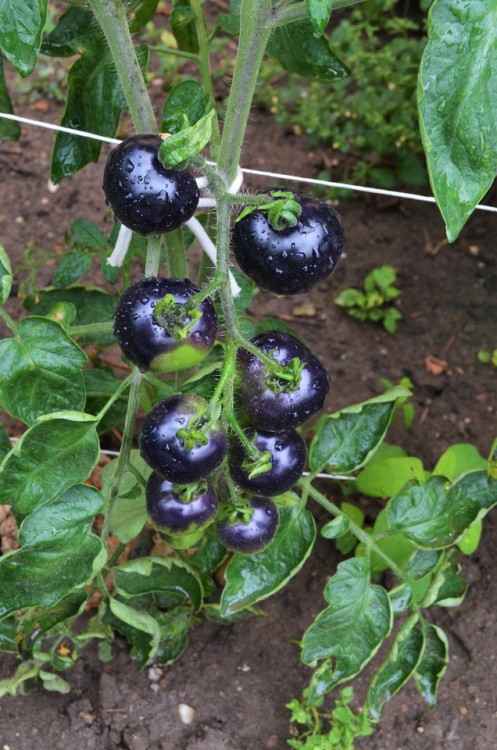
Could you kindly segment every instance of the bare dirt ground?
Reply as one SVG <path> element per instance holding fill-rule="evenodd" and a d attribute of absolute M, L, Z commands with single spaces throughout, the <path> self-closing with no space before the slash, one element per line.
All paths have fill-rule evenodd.
<path fill-rule="evenodd" d="M 253 311 L 260 315 L 286 316 L 328 368 L 333 382 L 327 408 L 330 412 L 381 392 L 380 377 L 396 382 L 405 375 L 414 383 L 415 424 L 408 430 L 395 423 L 389 438 L 431 467 L 450 444 L 471 441 L 486 456 L 496 433 L 496 369 L 477 362 L 477 351 L 496 347 L 497 273 L 494 238 L 497 218 L 477 211 L 456 243 L 431 254 L 444 238 L 444 227 L 434 205 L 363 198 L 339 203 L 346 234 L 346 255 L 331 279 L 303 299 L 260 294 Z M 116 641 L 113 662 L 103 665 L 90 649 L 67 678 L 73 687 L 68 695 L 51 694 L 37 688 L 20 698 L 4 698 L 0 704 L 0 747 L 12 750 L 30 750 L 34 747 L 85 750 L 284 750 L 289 731 L 286 703 L 301 694 L 310 673 L 300 662 L 296 642 L 322 605 L 322 588 L 339 560 L 332 544 L 322 539 L 300 575 L 286 589 L 262 605 L 268 616 L 225 626 L 204 622 L 193 631 L 189 648 L 178 662 L 166 669 L 136 672 L 124 641 Z M 462 559 L 464 573 L 471 585 L 464 604 L 456 610 L 438 610 L 433 617 L 449 635 L 451 660 L 440 690 L 437 710 L 430 714 L 415 691 L 409 687 L 392 701 L 376 734 L 356 743 L 363 750 L 494 750 L 497 727 L 497 617 L 497 578 L 494 574 L 494 544 L 497 522 L 494 512 L 486 521 L 482 544 L 472 559 Z M 49 249 L 58 244 L 74 219 L 83 216 L 109 226 L 110 219 L 100 190 L 102 165 L 90 165 L 52 194 L 47 186 L 52 135 L 45 130 L 25 127 L 19 143 L 0 143 L 0 240 L 14 260 L 32 240 Z M 385 262 L 396 267 L 401 294 L 397 306 L 404 316 L 394 337 L 371 323 L 359 324 L 332 303 L 335 295 L 345 287 L 360 286 L 366 273 Z M 319 166 L 320 154 L 308 152 L 304 139 L 275 130 L 266 114 L 254 112 L 243 157 L 243 165 L 313 176 Z M 180 719 L 179 704 L 194 708 L 193 722 L 185 725 Z M 0 658 L 0 677 L 10 674 L 15 664 L 11 658 Z M 301 317 L 296 307 L 305 301 L 315 307 L 312 317 Z M 57 122 L 58 112 L 53 104 L 38 118 Z M 269 186 L 267 181 L 247 181 L 249 187 Z M 360 698 L 365 683 L 360 682 L 356 690 Z M 433 368 L 433 357 L 442 363 Z"/>

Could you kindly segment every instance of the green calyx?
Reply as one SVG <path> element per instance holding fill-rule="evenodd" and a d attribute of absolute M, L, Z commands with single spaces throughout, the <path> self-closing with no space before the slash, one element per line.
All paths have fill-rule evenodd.
<path fill-rule="evenodd" d="M 172 294 L 167 294 L 164 298 L 157 303 L 154 310 L 154 318 L 158 325 L 166 329 L 171 336 L 178 340 L 185 339 L 202 314 L 199 309 L 192 308 L 187 304 L 178 304 Z"/>
<path fill-rule="evenodd" d="M 265 214 L 271 227 L 277 231 L 295 226 L 302 209 L 300 205 L 295 199 L 293 193 L 286 191 L 272 191 L 268 194 L 271 196 L 271 200 L 257 205 L 250 205 L 245 207 L 238 215 L 236 219 L 237 222 L 254 211 L 259 211 Z"/>
<path fill-rule="evenodd" d="M 304 365 L 299 358 L 294 358 L 285 365 L 281 365 L 277 364 L 269 373 L 265 380 L 266 386 L 275 394 L 286 392 L 287 393 L 295 391 L 300 385 L 302 373 Z"/>
<path fill-rule="evenodd" d="M 197 497 L 203 494 L 207 491 L 207 483 L 203 481 L 199 483 L 190 485 L 174 485 L 173 490 L 182 504 L 189 504 Z"/>
<path fill-rule="evenodd" d="M 255 458 L 249 457 L 243 460 L 242 464 L 242 468 L 247 474 L 249 479 L 253 479 L 262 474 L 269 472 L 272 467 L 271 453 L 268 450 L 263 452 L 258 452 L 258 454 Z"/>
<path fill-rule="evenodd" d="M 185 428 L 183 428 L 177 431 L 178 438 L 182 440 L 187 451 L 193 450 L 193 448 L 202 446 L 208 444 L 208 439 L 204 432 L 196 426 Z"/>
<path fill-rule="evenodd" d="M 226 507 L 221 516 L 231 524 L 237 524 L 239 523 L 248 524 L 250 521 L 254 512 L 253 508 L 251 508 L 247 500 L 243 497 L 239 500 L 237 500 L 236 504 Z"/>

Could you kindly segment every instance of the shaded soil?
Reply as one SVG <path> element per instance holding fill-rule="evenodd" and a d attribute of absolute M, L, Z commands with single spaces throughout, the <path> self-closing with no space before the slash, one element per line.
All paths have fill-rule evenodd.
<path fill-rule="evenodd" d="M 494 348 L 497 317 L 497 271 L 494 239 L 496 218 L 477 212 L 456 244 L 429 255 L 445 236 L 442 222 L 433 205 L 364 198 L 339 203 L 347 238 L 346 255 L 331 279 L 305 297 L 281 299 L 261 293 L 252 309 L 257 316 L 281 316 L 290 321 L 330 370 L 332 381 L 328 412 L 382 392 L 380 377 L 395 382 L 407 375 L 414 385 L 415 422 L 407 431 L 398 420 L 388 437 L 432 468 L 441 453 L 454 442 L 473 442 L 485 456 L 496 434 L 495 403 L 496 370 L 476 361 L 481 348 Z M 67 677 L 73 689 L 66 696 L 35 689 L 22 698 L 5 698 L 0 705 L 0 746 L 12 750 L 30 750 L 35 746 L 81 750 L 256 750 L 285 748 L 289 730 L 286 702 L 299 696 L 309 677 L 309 670 L 300 663 L 296 642 L 322 605 L 322 588 L 339 561 L 332 545 L 321 539 L 301 574 L 283 591 L 263 604 L 267 616 L 224 627 L 205 622 L 193 631 L 190 645 L 183 657 L 170 668 L 136 673 L 125 644 L 117 640 L 114 660 L 104 666 L 90 649 Z M 438 610 L 433 617 L 449 634 L 451 657 L 435 713 L 428 712 L 410 686 L 392 701 L 376 734 L 356 743 L 363 750 L 494 750 L 497 725 L 497 648 L 497 579 L 493 573 L 493 547 L 497 521 L 492 513 L 486 522 L 482 544 L 473 558 L 462 560 L 464 574 L 471 585 L 464 604 L 456 610 Z M 30 241 L 49 248 L 59 244 L 74 218 L 85 217 L 110 225 L 100 188 L 102 166 L 92 164 L 53 193 L 47 187 L 52 134 L 40 129 L 26 128 L 19 143 L 0 143 L 0 239 L 14 260 Z M 385 262 L 396 267 L 401 294 L 397 306 L 404 316 L 394 337 L 372 324 L 360 324 L 333 305 L 333 297 L 345 287 L 360 286 L 366 273 Z M 254 112 L 241 164 L 312 176 L 320 165 L 320 154 L 308 153 L 304 139 L 275 131 L 265 114 Z M 192 723 L 186 724 L 180 720 L 180 703 L 195 709 Z M 14 661 L 4 656 L 0 661 L 0 677 L 11 673 Z M 298 308 L 304 301 L 314 306 L 314 315 L 302 317 Z M 429 356 L 443 361 L 438 374 L 431 372 Z M 57 122 L 54 107 L 36 117 Z M 269 182 L 246 181 L 249 187 L 268 186 Z M 366 682 L 360 681 L 357 690 L 360 698 Z"/>

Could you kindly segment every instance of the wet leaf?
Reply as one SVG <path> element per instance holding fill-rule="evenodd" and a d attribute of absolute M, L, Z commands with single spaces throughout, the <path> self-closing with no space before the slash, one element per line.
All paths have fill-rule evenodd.
<path fill-rule="evenodd" d="M 82 370 L 87 360 L 86 355 L 67 335 L 61 326 L 55 322 L 41 317 L 28 317 L 19 322 L 16 337 L 0 340 L 0 403 L 11 414 L 27 424 L 31 424 L 41 415 L 66 409 L 80 409 L 84 407 L 85 394 Z"/>
<path fill-rule="evenodd" d="M 275 28 L 267 44 L 267 53 L 278 61 L 285 70 L 309 78 L 324 80 L 339 80 L 348 76 L 349 70 L 331 49 L 329 40 L 323 36 L 316 39 L 311 22 L 304 20 Z"/>
<path fill-rule="evenodd" d="M 323 34 L 329 21 L 332 9 L 333 0 L 306 0 L 306 7 L 311 21 L 315 36 L 318 37 Z"/>
<path fill-rule="evenodd" d="M 430 708 L 434 708 L 436 704 L 436 696 L 439 683 L 447 667 L 449 651 L 447 637 L 442 629 L 423 620 L 423 629 L 425 641 L 425 646 L 421 660 L 417 666 L 415 674 L 415 681 L 419 692 Z"/>
<path fill-rule="evenodd" d="M 440 0 L 433 4 L 429 18 L 428 30 L 429 38 L 421 63 L 418 82 L 418 103 L 422 136 L 432 188 L 445 222 L 449 241 L 454 241 L 474 209 L 493 183 L 497 158 L 497 137 L 495 129 L 495 92 L 497 88 L 497 73 L 494 62 L 497 51 L 497 8 L 494 0 Z"/>
<path fill-rule="evenodd" d="M 199 121 L 207 113 L 210 108 L 210 98 L 204 91 L 201 85 L 195 80 L 185 80 L 174 86 L 168 96 L 163 108 L 161 132 L 168 133 L 175 133 L 182 129 L 186 124 L 193 125 Z"/>
<path fill-rule="evenodd" d="M 4 74 L 3 58 L 0 53 L 0 112 L 12 114 L 13 110 L 11 101 L 7 87 Z M 2 118 L 0 120 L 0 139 L 4 139 L 17 140 L 20 135 L 20 127 L 18 122 Z"/>
<path fill-rule="evenodd" d="M 139 670 L 157 654 L 161 636 L 159 624 L 153 616 L 145 611 L 137 609 L 112 597 L 109 605 L 110 611 L 114 617 L 111 621 L 112 625 L 125 636 L 133 647 L 132 654 L 137 660 Z"/>
<path fill-rule="evenodd" d="M 368 462 L 364 469 L 357 475 L 356 484 L 358 491 L 372 497 L 385 498 L 394 496 L 409 482 L 416 481 L 420 482 L 424 481 L 425 474 L 423 465 L 420 459 L 411 456 L 399 457 L 387 457 L 377 461 L 375 456 Z"/>
<path fill-rule="evenodd" d="M 138 535 L 147 521 L 147 514 L 145 496 L 145 489 L 133 471 L 125 471 L 120 482 L 111 521 L 111 533 L 123 543 L 127 543 Z M 102 474 L 104 497 L 108 506 L 115 472 L 117 468 L 117 458 L 104 467 Z M 130 456 L 130 463 L 134 470 L 140 474 L 146 480 L 151 472 L 150 468 L 142 459 L 138 450 L 132 450 Z"/>
<path fill-rule="evenodd" d="M 47 0 L 0 0 L 0 49 L 8 60 L 23 77 L 31 73 L 35 65 L 40 47 L 43 28 L 47 17 Z"/>
<path fill-rule="evenodd" d="M 147 557 L 127 562 L 114 569 L 115 583 L 116 588 L 122 596 L 129 598 L 146 594 L 172 594 L 181 601 L 190 600 L 195 610 L 199 609 L 203 600 L 203 590 L 199 578 L 187 564 L 180 560 L 170 557 L 166 558 L 158 557 Z"/>
<path fill-rule="evenodd" d="M 390 603 L 387 592 L 380 586 L 371 584 L 369 566 L 366 560 L 357 558 L 340 563 L 336 572 L 325 587 L 324 596 L 329 606 L 319 614 L 303 636 L 302 660 L 311 667 L 319 660 L 334 657 L 334 670 L 330 669 L 321 687 L 322 692 L 327 692 L 339 683 L 356 675 L 374 655 L 390 631 L 392 624 L 392 616 Z"/>

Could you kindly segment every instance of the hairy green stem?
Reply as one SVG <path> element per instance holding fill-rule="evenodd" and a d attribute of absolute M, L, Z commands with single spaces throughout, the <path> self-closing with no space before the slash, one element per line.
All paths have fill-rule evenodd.
<path fill-rule="evenodd" d="M 179 50 L 164 46 L 149 46 L 149 50 L 158 54 L 166 54 L 194 61 L 195 62 L 200 65 L 200 60 L 199 55 L 180 50 Z"/>
<path fill-rule="evenodd" d="M 199 48 L 198 59 L 202 83 L 204 90 L 210 98 L 212 107 L 215 108 L 215 94 L 212 81 L 209 52 L 209 40 L 206 27 L 205 20 L 202 10 L 200 0 L 190 0 L 190 5 L 195 15 L 196 27 Z M 211 155 L 216 160 L 220 142 L 220 135 L 218 119 L 216 115 L 213 119 L 211 145 Z"/>
<path fill-rule="evenodd" d="M 136 367 L 131 374 L 131 384 L 128 405 L 123 433 L 123 439 L 117 462 L 116 471 L 113 478 L 109 501 L 104 524 L 102 529 L 101 536 L 103 543 L 105 544 L 109 535 L 112 521 L 112 517 L 117 499 L 122 479 L 129 462 L 130 454 L 133 442 L 136 419 L 139 406 L 142 375 Z"/>
<path fill-rule="evenodd" d="M 73 338 L 80 337 L 95 336 L 99 335 L 112 334 L 113 330 L 113 321 L 105 321 L 105 322 L 71 326 L 66 331 L 69 336 Z"/>
<path fill-rule="evenodd" d="M 104 34 L 122 86 L 134 126 L 138 133 L 157 133 L 158 129 L 145 82 L 136 54 L 129 29 L 126 13 L 122 0 L 89 0 L 89 4 Z"/>
<path fill-rule="evenodd" d="M 17 336 L 18 334 L 18 325 L 4 309 L 0 305 L 0 319 L 2 319 L 12 332 Z"/>
<path fill-rule="evenodd" d="M 159 270 L 161 255 L 162 239 L 162 235 L 157 236 L 150 236 L 147 245 L 147 252 L 145 268 L 145 276 L 148 278 L 157 276 Z"/>
<path fill-rule="evenodd" d="M 272 29 L 292 23 L 305 20 L 309 18 L 309 14 L 305 2 L 299 2 L 297 3 L 283 6 L 275 9 L 274 15 L 270 25 Z M 333 11 L 355 5 L 365 1 L 366 0 L 333 0 Z"/>
<path fill-rule="evenodd" d="M 133 380 L 133 373 L 132 373 L 119 383 L 119 384 L 114 393 L 106 403 L 99 413 L 97 415 L 97 420 L 100 421 L 110 408 L 115 403 L 125 390 L 129 387 Z"/>
<path fill-rule="evenodd" d="M 181 228 L 169 233 L 168 233 L 164 240 L 165 242 L 167 261 L 169 273 L 170 277 L 180 279 L 188 277 L 188 271 L 186 253 Z"/>
<path fill-rule="evenodd" d="M 270 32 L 271 0 L 242 0 L 240 14 L 240 32 L 238 48 L 234 71 L 218 157 L 218 168 L 229 185 L 235 178 L 251 105 L 259 71 Z"/>

